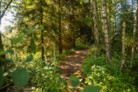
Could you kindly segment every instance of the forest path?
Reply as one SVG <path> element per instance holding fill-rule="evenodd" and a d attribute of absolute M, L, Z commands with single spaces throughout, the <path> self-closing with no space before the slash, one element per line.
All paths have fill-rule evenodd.
<path fill-rule="evenodd" d="M 82 50 L 78 50 L 73 52 L 72 54 L 65 57 L 64 60 L 58 68 L 60 69 L 60 72 L 58 73 L 60 73 L 62 78 L 67 79 L 71 76 L 75 74 L 74 73 L 78 72 L 80 75 L 82 73 L 81 68 L 81 66 L 83 62 L 86 58 L 86 56 L 88 52 L 90 49 L 89 47 L 88 49 Z"/>

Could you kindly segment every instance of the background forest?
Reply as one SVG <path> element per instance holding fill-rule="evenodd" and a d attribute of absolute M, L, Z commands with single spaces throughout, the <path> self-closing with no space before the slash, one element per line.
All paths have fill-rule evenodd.
<path fill-rule="evenodd" d="M 138 30 L 137 22 L 138 12 L 138 0 L 0 0 L 0 25 L 5 24 L 2 20 L 6 15 L 7 17 L 10 12 L 14 18 L 9 20 L 12 24 L 0 29 L 0 92 L 138 92 Z M 81 65 L 80 73 L 74 70 L 77 64 L 72 64 L 69 70 L 72 70 L 74 74 L 67 76 L 67 80 L 61 75 L 62 69 L 59 68 L 64 62 L 66 56 L 71 55 L 76 51 L 84 51 L 88 50 L 88 52 L 85 56 L 85 59 Z M 74 57 L 79 61 L 81 61 L 78 57 Z M 72 61 L 76 62 L 74 58 Z M 64 73 L 70 71 L 66 70 Z"/>

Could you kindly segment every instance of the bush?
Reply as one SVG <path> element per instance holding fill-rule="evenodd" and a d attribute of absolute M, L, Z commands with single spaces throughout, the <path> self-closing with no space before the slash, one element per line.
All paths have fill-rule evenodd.
<path fill-rule="evenodd" d="M 58 54 L 57 57 L 58 60 L 60 60 L 64 59 L 65 56 L 69 55 L 74 52 L 74 49 L 72 48 L 73 49 L 63 50 L 63 53 L 62 54 Z"/>
<path fill-rule="evenodd" d="M 64 87 L 63 85 L 59 85 L 57 82 L 57 79 L 61 76 L 57 73 L 56 72 L 57 70 L 56 65 L 55 65 L 51 63 L 52 64 L 48 63 L 43 62 L 45 61 L 36 60 L 34 63 L 33 67 L 32 74 L 31 82 L 34 84 L 36 84 L 37 88 L 34 88 L 35 91 L 33 92 L 37 92 L 38 89 L 39 91 L 42 90 L 42 92 L 61 92 L 61 91 Z"/>
<path fill-rule="evenodd" d="M 113 57 L 112 60 L 112 64 L 107 64 L 106 57 L 107 56 L 102 56 L 96 59 L 91 55 L 89 55 L 87 59 L 84 63 L 82 67 L 82 70 L 84 74 L 85 77 L 86 75 L 86 80 L 85 82 L 90 85 L 94 84 L 95 85 L 100 85 L 102 88 L 102 92 L 136 92 L 136 86 L 134 84 L 134 79 L 133 77 L 129 75 L 130 69 L 129 69 L 123 73 L 122 74 L 122 70 L 121 72 L 119 68 L 120 66 L 120 60 L 117 59 Z"/>
<path fill-rule="evenodd" d="M 37 86 L 35 87 L 33 87 L 33 92 L 76 92 L 74 88 L 75 88 L 79 87 L 77 86 L 80 85 L 80 80 L 82 80 L 77 77 L 75 76 L 70 76 L 68 80 L 64 80 L 63 77 L 62 79 L 58 73 L 56 73 L 57 69 L 56 70 L 56 65 L 50 64 L 43 62 L 40 60 L 35 60 L 37 61 L 33 63 L 34 70 L 32 70 L 32 73 L 31 82 Z M 101 87 L 93 85 L 88 85 L 86 88 L 82 89 L 79 90 L 84 90 L 84 92 L 89 92 L 89 90 L 96 92 L 99 92 L 101 89 Z M 68 87 L 69 84 L 73 86 L 72 87 Z"/>
<path fill-rule="evenodd" d="M 81 43 L 83 42 L 77 41 L 76 42 L 76 50 L 79 50 L 88 48 L 88 45 Z"/>

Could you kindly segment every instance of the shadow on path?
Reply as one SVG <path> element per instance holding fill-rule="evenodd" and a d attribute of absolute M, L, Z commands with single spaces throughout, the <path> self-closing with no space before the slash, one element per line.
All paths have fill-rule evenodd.
<path fill-rule="evenodd" d="M 86 58 L 86 55 L 90 49 L 89 47 L 88 49 L 75 51 L 74 53 L 65 57 L 65 59 L 60 66 L 57 67 L 60 69 L 59 73 L 60 73 L 62 78 L 67 79 L 71 76 L 74 75 L 75 72 L 79 72 L 82 73 L 81 68 L 81 66 L 83 62 Z"/>

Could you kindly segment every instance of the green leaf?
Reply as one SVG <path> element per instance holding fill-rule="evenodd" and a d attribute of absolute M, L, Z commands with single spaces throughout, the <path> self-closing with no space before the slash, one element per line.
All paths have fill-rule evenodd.
<path fill-rule="evenodd" d="M 89 85 L 82 91 L 85 92 L 100 92 L 101 88 L 102 87 L 97 86 L 93 86 Z"/>
<path fill-rule="evenodd" d="M 30 44 L 31 49 L 30 47 L 31 51 L 32 52 L 35 54 L 37 49 L 36 50 L 35 38 L 33 36 L 30 43 Z"/>
<path fill-rule="evenodd" d="M 7 63 L 14 64 L 13 60 L 11 59 L 7 59 L 5 60 Z"/>
<path fill-rule="evenodd" d="M 72 81 L 71 84 L 73 87 L 77 87 L 79 84 L 80 83 L 78 77 L 77 79 Z"/>
<path fill-rule="evenodd" d="M 85 2 L 85 0 L 81 0 L 80 2 L 81 4 Z"/>
<path fill-rule="evenodd" d="M 24 34 L 29 34 L 35 32 L 33 29 L 26 29 L 26 28 L 22 30 Z"/>
<path fill-rule="evenodd" d="M 13 44 L 17 44 L 17 43 L 21 42 L 25 35 L 23 34 L 18 37 L 14 39 L 13 40 Z"/>
<path fill-rule="evenodd" d="M 76 79 L 78 77 L 74 76 L 70 76 L 68 80 L 71 81 Z"/>
<path fill-rule="evenodd" d="M 31 62 L 33 59 L 33 55 L 32 54 L 28 56 L 25 62 Z"/>
<path fill-rule="evenodd" d="M 62 78 L 58 78 L 57 81 L 59 83 L 63 83 L 65 80 Z"/>
<path fill-rule="evenodd" d="M 18 68 L 12 73 L 12 77 L 14 81 L 15 86 L 22 87 L 26 85 L 28 83 L 29 79 L 29 75 L 28 71 L 24 68 L 18 67 L 20 68 Z"/>
<path fill-rule="evenodd" d="M 38 30 L 44 30 L 44 27 L 41 25 L 39 25 Z"/>
<path fill-rule="evenodd" d="M 28 33 L 33 33 L 35 31 L 31 29 L 27 29 L 27 33 L 30 34 Z"/>
<path fill-rule="evenodd" d="M 79 78 L 78 78 L 75 76 L 70 76 L 68 80 L 71 81 L 71 85 L 74 87 L 77 87 L 78 86 L 80 82 L 79 83 Z"/>
<path fill-rule="evenodd" d="M 33 69 L 31 69 L 32 76 L 33 75 L 37 74 L 35 73 L 37 72 Z"/>
<path fill-rule="evenodd" d="M 25 28 L 21 31 L 25 34 L 27 33 L 27 29 Z"/>
<path fill-rule="evenodd" d="M 65 81 L 63 82 L 65 86 L 67 86 L 67 82 Z"/>
<path fill-rule="evenodd" d="M 8 54 L 3 50 L 5 49 L 0 48 L 0 56 L 6 54 Z"/>
<path fill-rule="evenodd" d="M 0 70 L 0 87 L 2 87 L 4 82 L 4 78 L 3 73 L 4 75 L 4 71 L 1 67 Z"/>
<path fill-rule="evenodd" d="M 8 50 L 8 53 L 13 54 L 14 54 L 14 50 L 10 50 L 12 49 Z"/>

